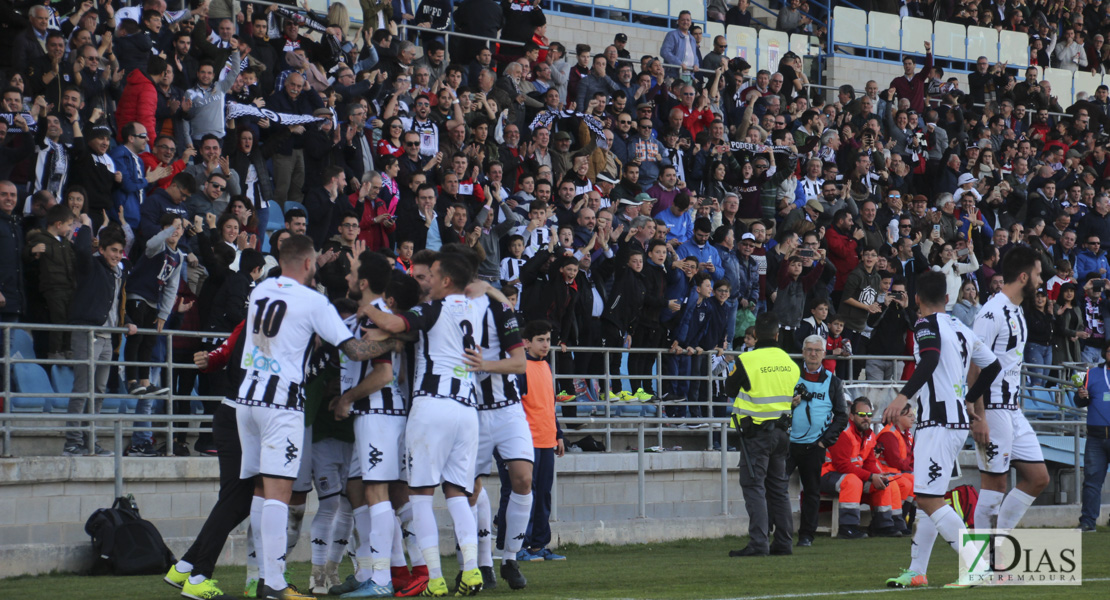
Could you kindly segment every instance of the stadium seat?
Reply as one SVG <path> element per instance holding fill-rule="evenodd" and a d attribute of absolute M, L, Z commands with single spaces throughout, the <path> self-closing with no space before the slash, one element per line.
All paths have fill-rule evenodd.
<path fill-rule="evenodd" d="M 981 56 L 986 56 L 988 60 L 991 64 L 998 62 L 998 34 L 996 30 L 990 28 L 976 27 L 967 27 L 967 49 L 966 51 L 968 60 L 976 60 Z"/>
<path fill-rule="evenodd" d="M 924 42 L 932 40 L 933 34 L 933 23 L 926 19 L 907 17 L 901 20 L 901 46 L 904 52 L 922 52 L 924 48 Z"/>
<path fill-rule="evenodd" d="M 636 3 L 636 11 L 663 16 L 670 16 L 669 5 L 668 0 L 641 0 Z M 673 14 L 677 15 L 677 11 Z"/>
<path fill-rule="evenodd" d="M 728 28 L 726 34 L 728 41 L 730 57 L 739 57 L 743 58 L 754 67 L 751 73 L 754 76 L 756 70 L 755 68 L 758 39 L 758 33 L 754 28 L 734 26 Z"/>
<path fill-rule="evenodd" d="M 1051 68 L 1044 68 L 1042 75 L 1042 80 L 1049 81 L 1052 88 L 1052 93 L 1058 100 L 1062 107 L 1066 107 L 1073 103 L 1074 99 L 1073 88 L 1073 75 L 1071 71 L 1065 69 Z"/>
<path fill-rule="evenodd" d="M 271 202 L 268 214 L 268 221 L 266 225 L 265 231 L 269 232 L 278 230 L 284 227 L 284 217 L 280 205 L 276 202 Z"/>
<path fill-rule="evenodd" d="M 270 236 L 265 234 L 262 238 L 261 248 L 261 252 L 265 254 L 270 252 Z M 273 230 L 268 230 L 266 234 L 272 233 Z"/>
<path fill-rule="evenodd" d="M 25 359 L 32 359 L 37 358 L 35 354 L 33 341 L 30 334 L 25 329 L 13 329 L 11 331 L 11 350 L 13 358 L 17 355 Z"/>
<path fill-rule="evenodd" d="M 938 57 L 964 60 L 966 56 L 966 28 L 962 25 L 939 21 L 934 24 L 933 34 L 934 32 L 933 51 L 934 55 Z"/>
<path fill-rule="evenodd" d="M 702 51 L 704 55 L 713 50 L 713 41 L 718 35 L 725 36 L 725 29 L 723 24 L 711 21 L 707 21 L 705 27 L 705 34 L 703 37 Z M 726 49 L 725 54 L 726 57 L 731 57 L 730 49 Z"/>
<path fill-rule="evenodd" d="M 679 11 L 684 10 L 690 11 L 692 19 L 695 23 L 706 21 L 706 3 L 702 0 L 671 0 L 670 4 L 672 13 L 677 15 Z"/>
<path fill-rule="evenodd" d="M 37 364 L 23 363 L 13 365 L 13 388 L 17 392 L 40 394 L 41 393 L 55 393 L 45 370 Z M 44 397 L 22 398 L 17 396 L 12 398 L 12 412 L 34 413 L 43 412 L 45 407 L 50 405 L 51 398 Z"/>
<path fill-rule="evenodd" d="M 833 33 L 834 43 L 844 44 L 858 47 L 866 46 L 867 36 L 867 13 L 861 10 L 853 9 L 842 6 L 836 6 L 833 11 Z"/>
<path fill-rule="evenodd" d="M 50 376 L 54 391 L 60 394 L 68 395 L 72 393 L 74 382 L 74 373 L 72 367 L 59 365 L 51 365 Z M 51 398 L 51 402 L 47 407 L 48 412 L 61 413 L 67 412 L 68 409 L 69 397 Z"/>
<path fill-rule="evenodd" d="M 288 212 L 294 209 L 299 209 L 307 215 L 308 212 L 304 205 L 298 202 L 290 200 L 287 200 L 284 207 L 284 212 Z M 281 226 L 279 229 L 284 226 L 284 221 Z"/>
<path fill-rule="evenodd" d="M 1078 71 L 1073 74 L 1073 85 L 1075 93 L 1086 92 L 1088 98 L 1093 97 L 1096 90 L 1103 82 L 1103 78 L 1101 74 Z M 1055 82 L 1052 87 L 1055 93 Z"/>
<path fill-rule="evenodd" d="M 896 51 L 900 51 L 900 27 L 899 18 L 895 15 L 874 11 L 868 14 L 868 46 L 872 48 Z M 916 49 L 908 48 L 909 52 L 919 52 L 924 49 L 920 47 Z"/>
<path fill-rule="evenodd" d="M 759 69 L 766 69 L 774 73 L 778 71 L 779 62 L 781 58 L 789 49 L 789 37 L 786 33 L 763 28 L 758 35 L 758 47 L 759 49 L 757 59 Z"/>
<path fill-rule="evenodd" d="M 999 35 L 1000 46 L 999 57 L 999 61 L 1007 63 L 1010 67 L 1027 67 L 1029 60 L 1029 46 L 1028 35 L 1022 32 L 1002 31 Z"/>

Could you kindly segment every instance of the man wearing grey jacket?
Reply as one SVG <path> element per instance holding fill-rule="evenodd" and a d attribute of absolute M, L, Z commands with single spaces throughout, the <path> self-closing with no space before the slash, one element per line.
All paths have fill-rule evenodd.
<path fill-rule="evenodd" d="M 494 182 L 487 188 L 486 195 L 487 201 L 486 205 L 477 217 L 484 217 L 482 222 L 483 231 L 478 240 L 486 254 L 478 269 L 478 278 L 488 282 L 496 282 L 500 280 L 500 246 L 501 238 L 507 235 L 515 228 L 523 223 L 523 217 L 507 205 L 498 200 L 499 210 L 491 209 L 495 198 L 500 199 L 500 184 Z"/>
<path fill-rule="evenodd" d="M 185 128 L 187 137 L 193 147 L 200 147 L 200 142 L 205 135 L 211 134 L 221 139 L 226 136 L 224 111 L 225 97 L 237 79 L 241 66 L 241 59 L 238 49 L 231 54 L 229 72 L 217 81 L 217 66 L 207 61 L 201 64 L 197 72 L 197 84 L 186 92 L 186 101 L 191 104 L 186 110 Z"/>

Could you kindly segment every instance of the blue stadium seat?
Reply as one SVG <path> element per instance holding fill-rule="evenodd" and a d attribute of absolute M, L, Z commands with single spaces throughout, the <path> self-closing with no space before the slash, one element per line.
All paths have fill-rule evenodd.
<path fill-rule="evenodd" d="M 13 385 L 16 392 L 33 393 L 55 393 L 46 372 L 40 365 L 25 363 L 13 365 Z M 24 398 L 12 397 L 12 412 L 34 413 L 43 411 L 45 406 L 49 406 L 53 399 L 44 397 Z"/>
<path fill-rule="evenodd" d="M 12 356 L 21 355 L 22 358 L 29 359 L 37 358 L 35 354 L 33 341 L 30 334 L 25 329 L 11 329 L 11 348 Z"/>
<path fill-rule="evenodd" d="M 74 375 L 73 370 L 70 366 L 52 365 L 50 375 L 54 390 L 60 394 L 68 395 L 72 393 L 74 382 Z M 68 405 L 69 401 L 68 397 L 62 397 L 58 398 L 53 398 L 47 407 L 47 411 L 55 413 L 64 413 L 68 411 Z"/>
<path fill-rule="evenodd" d="M 284 211 L 287 212 L 294 209 L 299 209 L 307 215 L 308 212 L 304 205 L 298 202 L 287 200 L 284 207 Z M 281 226 L 284 227 L 284 221 Z"/>
<path fill-rule="evenodd" d="M 284 228 L 284 217 L 280 205 L 276 202 L 271 202 L 268 214 L 268 222 L 266 225 L 266 232 L 275 231 Z"/>

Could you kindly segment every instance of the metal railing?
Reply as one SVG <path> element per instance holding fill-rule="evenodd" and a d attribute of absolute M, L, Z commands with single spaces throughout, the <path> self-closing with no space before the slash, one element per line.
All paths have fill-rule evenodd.
<path fill-rule="evenodd" d="M 220 401 L 224 398 L 173 394 L 173 371 L 196 368 L 193 364 L 174 363 L 171 350 L 164 361 L 41 360 L 12 355 L 14 330 L 66 331 L 86 336 L 91 346 L 97 333 L 125 334 L 127 329 L 0 323 L 3 353 L 0 359 L 4 405 L 0 418 L 4 455 L 10 454 L 12 432 L 88 431 L 93 445 L 98 432 L 110 430 L 113 443 L 116 496 L 122 495 L 124 484 L 122 465 L 125 434 L 142 431 L 164 434 L 171 444 L 175 434 L 202 432 L 212 416 L 174 414 L 174 400 Z M 646 517 L 646 470 L 647 436 L 654 434 L 660 447 L 668 427 L 687 425 L 706 426 L 707 446 L 721 454 L 721 514 L 728 514 L 728 486 L 729 418 L 711 416 L 714 408 L 729 410 L 731 402 L 714 402 L 711 388 L 705 401 L 653 401 L 645 403 L 608 402 L 606 398 L 562 405 L 596 409 L 601 414 L 559 418 L 562 424 L 577 427 L 575 434 L 605 434 L 607 452 L 612 450 L 613 435 L 636 433 L 638 516 Z M 97 392 L 90 380 L 90 390 L 82 393 L 15 391 L 12 366 L 25 363 L 86 367 L 146 366 L 164 369 L 171 384 L 165 399 L 166 414 L 92 414 L 96 399 L 133 398 L 127 394 Z M 1075 478 L 1074 494 L 1068 500 L 1079 502 L 1082 481 L 1079 475 L 1083 463 L 1078 441 L 1084 434 L 1085 421 L 1080 418 L 1084 411 L 1067 402 L 1067 397 L 1076 387 L 1067 374 L 1086 366 L 1078 364 L 1062 365 L 1028 365 L 1022 376 L 1043 380 L 1043 386 L 1023 382 L 1021 393 L 1022 403 L 1037 402 L 1039 414 L 1050 417 L 1029 422 L 1043 433 L 1074 435 L 1072 455 Z M 593 390 L 591 380 L 599 380 L 599 390 L 609 390 L 615 380 L 646 378 L 655 383 L 656 392 L 664 391 L 664 384 L 678 381 L 722 384 L 723 376 L 707 373 L 665 374 L 661 362 L 670 355 L 669 349 L 568 347 L 572 353 L 601 353 L 603 373 L 560 373 L 556 370 L 558 347 L 550 353 L 555 380 L 587 379 L 587 390 Z M 847 362 L 850 377 L 844 383 L 850 394 L 870 389 L 874 401 L 879 393 L 893 396 L 903 383 L 897 380 L 855 380 L 861 368 L 859 361 L 874 360 L 909 361 L 911 356 L 837 356 L 838 362 Z M 86 414 L 13 412 L 13 398 L 53 398 L 68 396 L 86 398 Z M 615 352 L 629 356 L 646 353 L 655 355 L 656 366 L 647 376 L 611 372 L 608 357 Z M 174 338 L 225 337 L 220 334 L 165 329 L 161 332 L 140 329 L 138 333 L 165 336 L 167 347 L 172 349 Z M 658 412 L 656 416 L 618 417 L 627 406 L 653 406 Z M 667 407 L 694 407 L 704 410 L 704 417 L 665 416 Z M 57 421 L 68 419 L 88 424 L 59 425 Z M 130 421 L 149 421 L 151 425 L 125 425 Z M 1053 393 L 1055 400 L 1047 400 L 1037 392 Z M 553 501 L 553 518 L 557 518 L 557 502 Z M 177 427 L 175 422 L 187 422 L 189 427 Z M 1028 369 L 1047 370 L 1054 374 L 1035 372 Z M 1039 410 L 1052 405 L 1049 411 Z"/>

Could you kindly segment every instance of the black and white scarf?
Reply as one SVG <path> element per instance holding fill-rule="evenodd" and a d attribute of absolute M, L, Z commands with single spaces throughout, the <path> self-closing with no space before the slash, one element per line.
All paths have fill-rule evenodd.
<path fill-rule="evenodd" d="M 567 110 L 557 111 L 547 109 L 537 114 L 529 127 L 533 130 L 539 127 L 544 127 L 550 129 L 552 123 L 559 118 L 580 118 L 587 126 L 595 138 L 604 139 L 604 127 L 602 122 L 597 117 L 585 113 L 568 111 Z"/>

